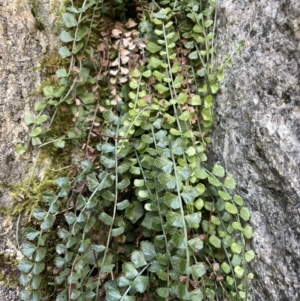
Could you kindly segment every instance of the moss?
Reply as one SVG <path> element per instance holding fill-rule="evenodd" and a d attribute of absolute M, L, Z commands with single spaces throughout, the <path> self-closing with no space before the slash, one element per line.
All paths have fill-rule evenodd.
<path fill-rule="evenodd" d="M 35 17 L 36 22 L 36 26 L 38 30 L 43 30 L 44 28 L 44 24 L 42 23 L 39 11 L 39 7 L 37 1 L 38 0 L 30 0 L 31 8 L 32 15 Z"/>

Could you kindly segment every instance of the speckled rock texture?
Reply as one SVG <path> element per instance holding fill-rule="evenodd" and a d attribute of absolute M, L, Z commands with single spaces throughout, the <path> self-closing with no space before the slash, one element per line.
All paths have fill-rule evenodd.
<path fill-rule="evenodd" d="M 255 301 L 300 301 L 300 295 L 300 0 L 219 0 L 217 32 L 218 60 L 222 60 L 223 55 L 231 52 L 235 43 L 244 39 L 245 43 L 240 53 L 234 56 L 232 69 L 226 71 L 226 78 L 222 85 L 221 92 L 216 99 L 215 112 L 215 126 L 212 134 L 213 142 L 211 149 L 213 160 L 222 162 L 229 173 L 236 179 L 240 191 L 252 213 L 251 222 L 255 232 L 252 242 L 252 247 L 256 254 L 256 260 L 251 267 L 256 277 L 252 284 L 249 299 Z"/>
<path fill-rule="evenodd" d="M 15 155 L 14 149 L 17 144 L 26 142 L 28 134 L 28 129 L 23 121 L 24 115 L 30 111 L 40 96 L 35 96 L 35 92 L 43 80 L 43 71 L 34 70 L 43 56 L 48 54 L 57 47 L 58 38 L 53 34 L 53 25 L 59 0 L 0 0 L 0 125 L 0 206 L 11 206 L 12 200 L 6 185 L 16 183 L 27 176 L 27 172 L 34 159 L 34 154 L 20 158 Z M 18 300 L 17 295 L 16 283 L 10 278 L 16 275 L 16 266 L 13 259 L 17 255 L 15 234 L 16 222 L 14 218 L 2 216 L 0 212 L 0 301 Z M 41 20 L 44 25 L 44 30 L 38 30 L 33 6 L 33 2 L 37 4 Z"/>

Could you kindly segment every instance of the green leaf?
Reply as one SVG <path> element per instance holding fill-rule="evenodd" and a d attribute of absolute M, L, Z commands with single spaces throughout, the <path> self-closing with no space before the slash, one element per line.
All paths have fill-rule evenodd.
<path fill-rule="evenodd" d="M 194 95 L 191 99 L 190 101 L 191 105 L 198 106 L 196 105 L 201 105 L 202 103 L 201 99 L 199 95 Z"/>
<path fill-rule="evenodd" d="M 79 97 L 82 102 L 82 103 L 86 105 L 95 103 L 95 97 L 94 93 L 86 93 L 79 96 Z M 109 112 L 111 111 L 106 111 L 103 113 L 103 116 L 106 114 L 104 114 L 105 112 Z"/>
<path fill-rule="evenodd" d="M 37 291 L 33 291 L 32 294 L 31 301 L 38 301 L 42 299 L 42 291 L 38 290 Z"/>
<path fill-rule="evenodd" d="M 253 230 L 251 226 L 250 225 L 246 225 L 243 231 L 244 236 L 249 239 L 251 238 L 253 234 Z"/>
<path fill-rule="evenodd" d="M 180 88 L 184 79 L 183 75 L 177 75 L 174 80 L 173 84 L 173 88 L 175 89 Z"/>
<path fill-rule="evenodd" d="M 157 57 L 152 55 L 150 58 L 149 63 L 149 65 L 155 69 L 159 67 L 163 62 L 163 61 L 158 58 Z"/>
<path fill-rule="evenodd" d="M 255 257 L 255 254 L 253 250 L 248 250 L 250 251 L 245 252 L 244 256 L 245 254 L 245 260 L 248 262 L 252 261 Z"/>
<path fill-rule="evenodd" d="M 238 212 L 237 207 L 233 204 L 229 202 L 226 202 L 225 205 L 225 210 L 230 213 L 233 214 L 237 214 Z"/>
<path fill-rule="evenodd" d="M 165 185 L 167 189 L 171 189 L 169 190 L 175 189 L 176 185 L 176 180 L 174 176 L 164 173 L 160 173 L 158 176 L 158 182 L 159 180 L 160 184 Z"/>
<path fill-rule="evenodd" d="M 169 288 L 165 287 L 161 287 L 156 290 L 158 291 L 156 291 L 159 296 L 166 299 L 167 301 L 169 294 Z M 202 300 L 198 300 L 196 301 L 200 301 Z"/>
<path fill-rule="evenodd" d="M 232 228 L 236 230 L 238 230 L 242 232 L 243 230 L 243 226 L 242 228 L 241 223 L 237 222 L 233 222 L 232 224 Z"/>
<path fill-rule="evenodd" d="M 164 198 L 164 202 L 165 202 L 167 206 L 173 209 L 179 209 L 181 207 L 180 200 L 178 196 L 169 192 L 167 192 Z"/>
<path fill-rule="evenodd" d="M 241 257 L 239 255 L 235 254 L 232 256 L 231 263 L 234 267 L 240 265 L 241 263 Z"/>
<path fill-rule="evenodd" d="M 198 288 L 190 292 L 190 301 L 202 301 L 203 299 L 203 294 L 201 290 L 201 289 Z"/>
<path fill-rule="evenodd" d="M 203 207 L 204 206 L 204 202 L 203 199 L 197 199 L 194 204 L 194 205 L 196 208 L 196 209 L 200 211 Z"/>
<path fill-rule="evenodd" d="M 206 20 L 204 24 L 205 28 L 207 28 L 211 26 L 213 24 L 213 20 Z"/>
<path fill-rule="evenodd" d="M 173 136 L 181 136 L 181 132 L 178 130 L 174 128 L 172 128 L 171 127 L 170 132 Z"/>
<path fill-rule="evenodd" d="M 244 221 L 248 221 L 250 217 L 250 212 L 246 207 L 242 207 L 240 210 L 240 216 Z"/>
<path fill-rule="evenodd" d="M 31 291 L 29 290 L 21 290 L 19 296 L 21 300 L 27 300 L 25 301 L 29 300 L 29 299 L 31 295 Z"/>
<path fill-rule="evenodd" d="M 213 215 L 211 217 L 211 222 L 215 225 L 220 225 L 221 223 L 220 219 L 217 217 Z"/>
<path fill-rule="evenodd" d="M 143 254 L 141 251 L 134 251 L 131 255 L 131 260 L 135 267 L 136 268 L 138 268 L 147 264 L 147 263 Z"/>
<path fill-rule="evenodd" d="M 125 230 L 124 227 L 120 227 L 118 228 L 112 229 L 111 234 L 114 238 L 115 237 L 119 236 L 124 233 Z"/>
<path fill-rule="evenodd" d="M 71 294 L 71 300 L 75 300 L 79 298 L 78 297 L 81 295 L 81 291 L 73 288 Z"/>
<path fill-rule="evenodd" d="M 198 190 L 196 188 L 192 187 L 188 186 L 190 187 L 187 187 L 185 191 L 181 193 L 182 198 L 183 198 L 186 204 L 189 204 L 193 202 L 195 198 L 199 195 L 198 192 Z"/>
<path fill-rule="evenodd" d="M 62 46 L 64 47 L 60 47 L 58 53 L 59 51 L 59 55 L 62 57 L 60 58 L 65 58 L 71 56 L 72 54 L 66 46 Z"/>
<path fill-rule="evenodd" d="M 193 28 L 193 32 L 198 33 L 202 33 L 203 31 L 203 29 L 200 25 L 196 24 Z"/>
<path fill-rule="evenodd" d="M 243 201 L 242 197 L 238 196 L 240 195 L 234 194 L 233 199 L 233 200 L 237 205 L 242 206 L 244 202 Z"/>
<path fill-rule="evenodd" d="M 26 114 L 24 117 L 24 121 L 26 125 L 29 125 L 35 123 L 35 117 L 31 114 Z"/>
<path fill-rule="evenodd" d="M 123 210 L 127 208 L 130 204 L 130 203 L 126 198 L 125 200 L 121 201 L 123 202 L 117 203 L 117 210 Z"/>
<path fill-rule="evenodd" d="M 137 292 L 141 293 L 145 292 L 148 286 L 149 280 L 150 279 L 146 276 L 137 276 L 132 283 L 132 288 L 136 290 Z"/>
<path fill-rule="evenodd" d="M 173 227 L 177 227 L 181 228 L 184 227 L 184 221 L 182 217 L 179 213 L 171 211 L 168 211 L 167 215 L 166 216 L 167 222 L 171 224 Z"/>
<path fill-rule="evenodd" d="M 154 244 L 148 241 L 142 241 L 140 245 L 141 245 L 141 250 L 146 260 L 147 261 L 149 261 L 156 257 L 156 252 Z"/>
<path fill-rule="evenodd" d="M 53 143 L 55 147 L 60 148 L 64 148 L 65 146 L 65 141 L 61 139 L 54 141 L 54 143 Z"/>
<path fill-rule="evenodd" d="M 215 291 L 207 287 L 205 290 L 206 297 L 210 300 L 214 300 L 215 298 Z"/>
<path fill-rule="evenodd" d="M 117 188 L 120 190 L 122 190 L 126 188 L 130 185 L 130 180 L 128 178 L 124 178 L 122 181 L 117 184 Z"/>
<path fill-rule="evenodd" d="M 188 94 L 181 92 L 180 93 L 177 98 L 176 101 L 177 99 L 177 103 L 182 105 L 186 104 L 188 98 Z"/>
<path fill-rule="evenodd" d="M 203 249 L 203 241 L 198 237 L 194 237 L 196 238 L 193 238 L 188 241 L 188 245 L 189 245 L 195 253 L 197 251 Z"/>
<path fill-rule="evenodd" d="M 218 83 L 214 83 L 216 84 L 211 85 L 211 88 L 210 86 L 212 94 L 216 94 L 218 92 L 219 88 L 219 84 Z"/>
<path fill-rule="evenodd" d="M 194 156 L 196 153 L 196 148 L 192 146 L 191 146 L 184 152 L 189 156 Z"/>
<path fill-rule="evenodd" d="M 152 53 L 156 53 L 160 51 L 162 48 L 162 47 L 152 42 L 149 42 L 146 47 L 146 49 Z"/>
<path fill-rule="evenodd" d="M 109 288 L 109 289 L 106 290 L 106 301 L 119 301 L 122 297 L 122 296 L 118 290 Z"/>
<path fill-rule="evenodd" d="M 150 70 L 148 70 L 142 73 L 143 77 L 146 77 L 147 78 L 151 76 L 152 75 L 152 71 Z"/>
<path fill-rule="evenodd" d="M 182 300 L 189 300 L 190 298 L 189 293 L 187 289 L 187 286 L 185 284 L 181 283 L 179 284 L 178 285 L 178 295 L 181 301 Z"/>
<path fill-rule="evenodd" d="M 132 223 L 136 223 L 138 220 L 139 219 L 144 215 L 144 211 L 142 203 L 138 201 L 135 201 L 127 207 L 125 211 L 125 215 Z"/>
<path fill-rule="evenodd" d="M 66 229 L 62 228 L 60 228 L 57 233 L 57 234 L 59 237 L 60 238 L 64 240 L 65 239 L 69 237 L 70 235 L 70 234 Z"/>
<path fill-rule="evenodd" d="M 209 183 L 213 185 L 214 186 L 218 187 L 222 186 L 222 183 L 218 180 L 216 178 L 212 177 L 209 176 L 208 179 Z"/>
<path fill-rule="evenodd" d="M 123 276 L 121 276 L 116 280 L 119 287 L 127 287 L 131 285 L 131 281 L 125 277 Z"/>
<path fill-rule="evenodd" d="M 83 39 L 81 38 L 84 38 L 89 32 L 89 28 L 86 26 L 81 26 L 78 31 L 77 34 L 76 41 L 79 41 Z"/>
<path fill-rule="evenodd" d="M 38 262 L 39 262 L 44 259 L 44 258 L 46 254 L 46 248 L 44 247 L 40 247 L 36 250 L 35 257 L 35 261 Z"/>
<path fill-rule="evenodd" d="M 91 244 L 90 247 L 90 249 L 95 251 L 99 253 L 100 252 L 104 251 L 106 248 L 104 245 L 99 245 Z"/>
<path fill-rule="evenodd" d="M 111 273 L 113 270 L 115 266 L 115 264 L 108 264 L 106 265 L 102 267 L 101 266 L 100 272 L 103 273 Z"/>
<path fill-rule="evenodd" d="M 35 275 L 39 274 L 44 270 L 45 266 L 45 263 L 43 262 L 39 262 L 35 263 L 33 267 L 32 272 Z"/>
<path fill-rule="evenodd" d="M 77 21 L 74 15 L 69 13 L 63 13 L 62 17 L 65 25 L 68 28 L 75 27 L 77 25 Z"/>
<path fill-rule="evenodd" d="M 104 212 L 103 212 L 99 215 L 99 219 L 107 225 L 110 225 L 108 226 L 112 225 L 113 221 L 113 218 Z"/>
<path fill-rule="evenodd" d="M 176 231 L 172 238 L 172 242 L 176 248 L 177 247 L 179 249 L 186 249 L 187 247 L 187 242 L 184 235 L 177 232 Z"/>
<path fill-rule="evenodd" d="M 35 275 L 32 280 L 31 284 L 31 288 L 35 290 L 39 288 L 40 284 L 42 279 L 40 275 Z"/>
<path fill-rule="evenodd" d="M 198 280 L 200 278 L 206 273 L 206 269 L 205 265 L 201 262 L 200 262 L 196 264 L 195 264 L 190 267 L 190 272 L 191 270 L 192 277 L 194 280 Z"/>
<path fill-rule="evenodd" d="M 195 60 L 198 58 L 198 51 L 196 50 L 194 51 L 190 53 L 189 53 L 188 57 L 190 58 L 188 59 Z"/>
<path fill-rule="evenodd" d="M 239 266 L 235 266 L 234 270 L 236 277 L 241 279 L 243 277 L 245 270 L 245 269 Z"/>
<path fill-rule="evenodd" d="M 76 221 L 77 217 L 74 213 L 70 212 L 68 212 L 65 214 L 65 218 L 68 224 L 70 225 L 72 224 Z"/>
<path fill-rule="evenodd" d="M 21 251 L 23 255 L 27 257 L 31 257 L 31 256 L 34 252 L 36 250 L 36 246 L 28 242 L 29 243 L 24 244 L 21 248 Z"/>
<path fill-rule="evenodd" d="M 227 262 L 223 262 L 221 265 L 221 269 L 227 274 L 230 273 L 231 269 L 229 264 Z"/>
<path fill-rule="evenodd" d="M 122 269 L 123 272 L 126 278 L 131 280 L 135 278 L 138 274 L 138 272 L 132 263 L 128 262 L 127 262 L 123 264 Z"/>
<path fill-rule="evenodd" d="M 19 281 L 22 286 L 26 287 L 29 283 L 31 281 L 32 277 L 31 275 L 27 275 L 22 273 L 20 277 L 19 276 Z"/>
<path fill-rule="evenodd" d="M 178 174 L 180 177 L 181 181 L 185 181 L 189 179 L 192 174 L 193 171 L 191 167 L 187 165 L 182 168 L 178 170 Z"/>
<path fill-rule="evenodd" d="M 32 137 L 36 137 L 42 133 L 42 128 L 40 127 L 36 127 L 30 132 L 29 136 Z"/>
<path fill-rule="evenodd" d="M 169 174 L 171 174 L 171 173 L 173 169 L 173 162 L 164 157 L 158 157 L 154 162 L 156 167 L 160 169 Z"/>
<path fill-rule="evenodd" d="M 234 279 L 232 277 L 228 276 L 226 278 L 226 283 L 231 286 L 235 285 L 234 284 Z"/>
<path fill-rule="evenodd" d="M 211 245 L 212 244 L 215 248 L 221 248 L 221 240 L 213 234 L 209 237 L 209 241 Z"/>
<path fill-rule="evenodd" d="M 27 152 L 27 147 L 26 149 L 23 145 L 19 144 L 18 144 L 15 149 L 16 153 L 21 156 L 25 153 Z"/>
<path fill-rule="evenodd" d="M 157 84 L 156 86 L 155 84 L 155 89 L 157 90 L 159 94 L 162 94 L 170 90 L 169 89 L 169 88 L 161 84 Z"/>
<path fill-rule="evenodd" d="M 233 244 L 232 242 L 231 248 L 232 252 L 236 254 L 240 254 L 242 251 L 242 246 L 239 244 L 234 242 Z"/>
<path fill-rule="evenodd" d="M 103 112 L 103 116 L 105 120 L 114 124 L 117 125 L 119 121 L 119 117 L 110 110 L 107 110 Z"/>
<path fill-rule="evenodd" d="M 225 176 L 225 172 L 224 168 L 220 165 L 216 163 L 213 168 L 212 173 L 216 176 L 220 177 L 224 177 Z"/>
<path fill-rule="evenodd" d="M 213 103 L 213 99 L 212 95 L 209 95 L 204 98 L 204 102 L 205 108 L 209 108 L 212 107 Z"/>
<path fill-rule="evenodd" d="M 38 220 L 42 220 L 46 217 L 47 213 L 47 212 L 38 206 L 34 208 L 32 215 Z"/>
<path fill-rule="evenodd" d="M 66 70 L 67 69 L 62 68 L 64 69 L 58 69 L 56 72 L 56 76 L 59 78 L 63 78 L 68 76 L 68 74 Z M 44 105 L 43 109 L 45 106 L 44 104 L 41 105 Z M 36 109 L 35 111 L 37 111 Z"/>
<path fill-rule="evenodd" d="M 185 216 L 185 219 L 189 227 L 192 228 L 197 229 L 199 227 L 201 220 L 201 212 L 199 212 L 195 213 L 189 214 Z"/>
<path fill-rule="evenodd" d="M 54 223 L 55 219 L 54 215 L 53 215 L 49 213 L 48 214 L 42 223 L 40 227 L 42 230 L 46 230 L 50 228 L 51 228 Z"/>
<path fill-rule="evenodd" d="M 234 179 L 230 177 L 226 177 L 223 185 L 224 185 L 225 188 L 233 190 L 236 188 L 236 183 Z"/>
<path fill-rule="evenodd" d="M 218 190 L 218 193 L 221 198 L 225 201 L 231 200 L 232 198 L 232 196 L 225 191 Z"/>
<path fill-rule="evenodd" d="M 68 32 L 64 30 L 64 31 L 61 32 L 60 37 L 61 41 L 65 43 L 67 43 L 73 41 L 74 39 L 69 32 Z"/>

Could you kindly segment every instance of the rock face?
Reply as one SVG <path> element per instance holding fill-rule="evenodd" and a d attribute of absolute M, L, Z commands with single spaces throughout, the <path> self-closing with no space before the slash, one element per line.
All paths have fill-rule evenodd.
<path fill-rule="evenodd" d="M 252 241 L 252 247 L 256 254 L 256 261 L 251 265 L 256 278 L 252 283 L 250 299 L 254 301 L 300 301 L 300 146 L 300 0 L 219 0 L 217 32 L 218 57 L 220 61 L 223 55 L 231 52 L 235 43 L 244 39 L 245 43 L 240 53 L 233 57 L 233 68 L 226 71 L 226 77 L 216 101 L 215 110 L 215 126 L 213 132 L 212 159 L 221 161 L 229 173 L 236 179 L 240 191 L 252 213 L 251 222 L 255 232 Z"/>
<path fill-rule="evenodd" d="M 250 299 L 254 301 L 298 301 L 300 297 L 300 168 L 300 32 L 300 0 L 219 0 L 218 17 L 218 38 L 219 60 L 233 49 L 235 43 L 245 39 L 245 44 L 240 53 L 234 57 L 233 69 L 227 70 L 226 78 L 216 102 L 215 111 L 215 126 L 213 133 L 212 159 L 221 161 L 229 172 L 237 181 L 240 193 L 244 198 L 252 212 L 251 222 L 255 232 L 251 245 L 257 256 L 251 267 L 256 276 L 251 288 Z M 38 0 L 37 3 L 45 29 L 42 31 L 37 28 L 37 22 L 31 11 L 30 0 L 0 0 L 0 184 L 0 206 L 10 205 L 11 201 L 8 190 L 2 185 L 16 183 L 26 176 L 26 172 L 32 161 L 32 156 L 22 160 L 15 156 L 14 149 L 16 144 L 26 142 L 28 131 L 22 119 L 25 113 L 29 112 L 37 98 L 32 94 L 41 83 L 43 73 L 32 70 L 38 63 L 42 56 L 56 48 L 56 39 L 53 33 L 53 16 L 55 12 L 54 4 L 61 1 Z M 15 227 L 14 220 L 0 215 L 0 257 L 15 251 Z M 0 276 L 0 301 L 17 300 L 16 291 L 4 286 Z M 0 272 L 6 277 L 11 276 L 0 264 Z"/>
<path fill-rule="evenodd" d="M 0 206 L 9 206 L 12 202 L 7 185 L 16 183 L 27 176 L 27 170 L 32 165 L 33 155 L 22 158 L 15 157 L 15 146 L 20 143 L 27 143 L 28 129 L 23 121 L 24 114 L 29 113 L 39 96 L 35 96 L 35 91 L 41 84 L 43 76 L 42 71 L 34 70 L 43 56 L 49 54 L 52 50 L 57 48 L 57 38 L 53 32 L 53 21 L 60 1 L 54 0 L 0 0 L 0 117 Z M 10 287 L 16 286 L 16 281 L 10 281 L 16 274 L 16 261 L 12 259 L 16 254 L 16 243 L 15 234 L 16 222 L 14 218 L 2 216 L 0 212 L 0 301 L 17 300 L 16 290 Z M 44 26 L 44 30 L 39 30 L 37 21 L 36 10 L 38 10 L 39 18 Z"/>

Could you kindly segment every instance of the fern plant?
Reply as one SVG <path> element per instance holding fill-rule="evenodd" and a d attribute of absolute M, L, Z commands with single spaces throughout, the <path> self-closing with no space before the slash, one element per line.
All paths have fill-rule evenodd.
<path fill-rule="evenodd" d="M 56 148 L 62 150 L 72 143 L 82 150 L 76 158 L 80 163 L 76 177 L 56 179 L 57 190 L 45 191 L 43 201 L 31 212 L 36 222 L 25 230 L 26 243 L 20 248 L 25 257 L 19 263 L 22 300 L 105 300 L 109 301 L 154 300 L 235 300 L 247 300 L 247 279 L 253 277 L 245 264 L 254 258 L 254 251 L 245 251 L 245 239 L 251 239 L 252 229 L 248 223 L 250 214 L 241 197 L 235 192 L 236 184 L 219 163 L 210 166 L 206 156 L 210 130 L 213 123 L 213 98 L 223 77 L 223 68 L 231 63 L 229 56 L 219 68 L 213 64 L 214 47 L 215 1 L 201 1 L 187 0 L 135 1 L 136 15 L 126 8 L 127 1 L 115 7 L 114 15 L 107 13 L 113 8 L 110 1 L 85 0 L 82 5 L 73 1 L 62 16 L 66 28 L 60 36 L 65 45 L 59 49 L 59 54 L 70 67 L 57 69 L 58 85 L 44 87 L 46 103 L 41 106 L 37 118 L 33 115 L 32 144 L 42 146 L 52 144 Z M 40 126 L 46 119 L 43 109 L 53 110 L 52 122 L 60 110 L 68 107 L 73 114 L 74 128 L 55 136 L 51 129 L 45 130 Z M 122 18 L 117 17 L 120 7 L 123 12 Z M 27 151 L 19 146 L 20 153 Z"/>

